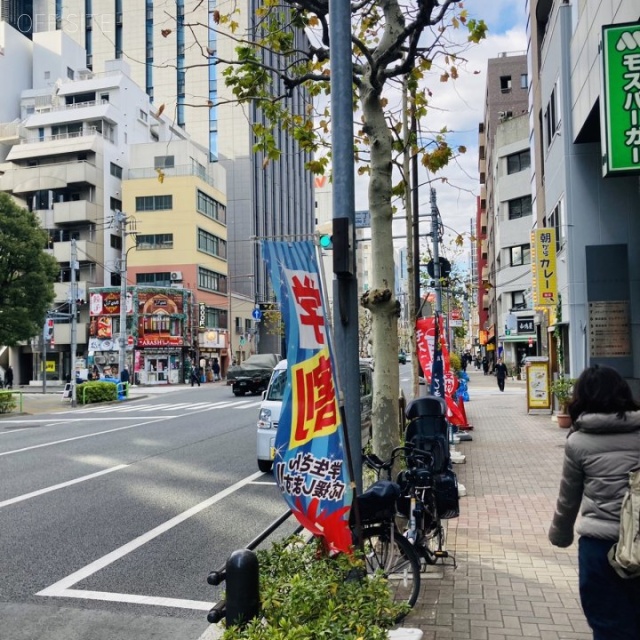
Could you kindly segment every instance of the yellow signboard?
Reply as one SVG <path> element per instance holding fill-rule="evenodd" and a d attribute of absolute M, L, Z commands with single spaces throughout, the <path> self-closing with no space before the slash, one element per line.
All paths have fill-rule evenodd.
<path fill-rule="evenodd" d="M 548 359 L 544 357 L 540 357 L 534 361 L 528 362 L 526 366 L 527 394 L 527 407 L 529 413 L 550 413 L 552 409 L 550 387 L 549 364 Z"/>
<path fill-rule="evenodd" d="M 56 370 L 56 362 L 54 361 L 47 360 L 46 363 L 46 369 L 45 367 L 46 372 L 55 372 Z"/>
<path fill-rule="evenodd" d="M 556 262 L 556 230 L 552 228 L 542 228 L 532 231 L 532 260 L 534 307 L 556 306 L 558 300 Z"/>

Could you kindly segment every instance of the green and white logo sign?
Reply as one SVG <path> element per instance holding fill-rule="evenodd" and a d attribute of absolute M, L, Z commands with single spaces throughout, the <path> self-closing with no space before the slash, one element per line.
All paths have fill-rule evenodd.
<path fill-rule="evenodd" d="M 603 26 L 603 93 L 601 101 L 602 116 L 604 125 L 602 129 L 605 139 L 603 144 L 604 154 L 603 175 L 640 173 L 640 22 Z"/>

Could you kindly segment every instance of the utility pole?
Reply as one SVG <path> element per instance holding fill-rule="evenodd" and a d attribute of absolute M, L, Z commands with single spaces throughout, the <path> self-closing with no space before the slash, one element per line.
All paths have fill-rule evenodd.
<path fill-rule="evenodd" d="M 334 299 L 337 303 L 337 311 L 334 315 L 334 329 L 338 370 L 343 396 L 343 417 L 346 424 L 347 444 L 352 464 L 352 474 L 357 493 L 362 493 L 361 420 L 359 399 L 358 297 L 356 272 L 354 159 L 353 154 L 353 80 L 351 4 L 342 0 L 329 0 L 331 56 L 330 62 L 332 106 L 332 155 L 333 191 L 332 197 L 334 253 Z M 349 398 L 349 403 L 344 402 L 344 398 Z"/>
<path fill-rule="evenodd" d="M 122 242 L 122 250 L 120 264 L 120 275 L 121 281 L 119 321 L 120 319 L 119 350 L 119 376 L 121 376 L 126 364 L 126 348 L 127 344 L 126 325 L 126 316 L 127 312 L 126 305 L 127 281 L 127 274 L 126 233 L 127 216 L 120 210 L 117 214 L 117 220 L 120 226 Z"/>
<path fill-rule="evenodd" d="M 78 267 L 76 239 L 71 239 L 71 246 L 70 256 L 71 278 L 70 294 L 71 298 L 71 337 L 70 335 L 71 343 L 70 348 L 71 352 L 70 356 L 71 374 L 71 407 L 76 407 L 77 403 L 76 373 L 77 339 L 77 302 L 78 296 L 76 276 L 76 270 Z"/>
<path fill-rule="evenodd" d="M 441 274 L 439 250 L 440 233 L 439 232 L 439 214 L 436 201 L 436 190 L 432 187 L 430 191 L 431 215 L 431 227 L 432 247 L 434 266 L 434 274 L 436 294 L 436 312 L 442 313 L 442 291 Z"/>

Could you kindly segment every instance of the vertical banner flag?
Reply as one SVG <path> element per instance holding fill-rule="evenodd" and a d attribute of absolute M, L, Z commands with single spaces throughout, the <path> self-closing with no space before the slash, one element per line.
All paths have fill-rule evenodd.
<path fill-rule="evenodd" d="M 353 495 L 345 444 L 345 436 L 339 409 L 335 363 L 331 342 L 314 243 L 310 241 L 264 241 L 260 244 L 281 309 L 287 346 L 288 378 L 275 444 L 274 474 L 280 490 L 299 522 L 316 536 L 322 537 L 330 550 L 348 551 L 353 543 L 348 521 Z"/>
<path fill-rule="evenodd" d="M 441 316 L 436 313 L 433 351 L 430 388 L 430 394 L 443 398 L 445 397 L 443 350 L 442 343 Z"/>

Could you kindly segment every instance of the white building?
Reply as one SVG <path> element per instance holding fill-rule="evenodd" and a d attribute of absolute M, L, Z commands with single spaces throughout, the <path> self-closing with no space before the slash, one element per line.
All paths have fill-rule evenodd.
<path fill-rule="evenodd" d="M 50 239 L 49 250 L 60 263 L 60 277 L 55 286 L 55 305 L 58 313 L 69 313 L 73 239 L 77 250 L 77 298 L 80 302 L 81 316 L 77 338 L 79 353 L 86 351 L 88 311 L 82 303 L 87 301 L 87 288 L 118 284 L 122 241 L 113 219 L 115 212 L 122 210 L 122 180 L 128 170 L 129 146 L 144 142 L 184 138 L 185 134 L 166 119 L 154 117 L 155 110 L 146 94 L 129 75 L 128 65 L 121 59 L 106 63 L 104 73 L 94 74 L 85 67 L 85 50 L 61 31 L 35 33 L 29 47 L 24 45 L 25 37 L 13 32 L 5 41 L 5 66 L 8 58 L 17 69 L 29 69 L 33 87 L 23 90 L 12 111 L 9 97 L 2 95 L 2 112 L 12 120 L 1 125 L 4 161 L 0 165 L 0 190 L 12 194 L 22 205 L 36 212 Z M 56 367 L 52 376 L 63 380 L 70 371 L 70 321 L 62 319 L 55 326 Z M 23 384 L 37 377 L 39 350 L 35 343 L 15 350 L 12 359 L 18 383 Z M 13 30 L 3 25 L 5 35 Z"/>

